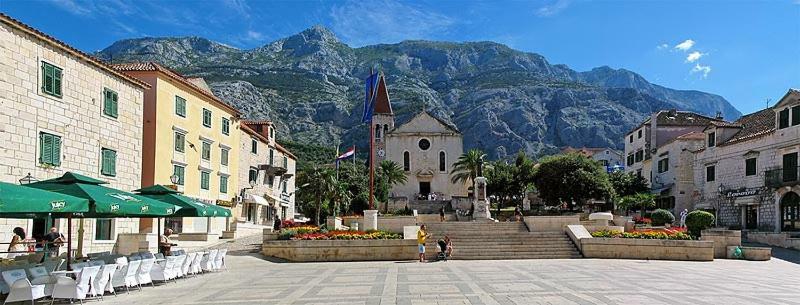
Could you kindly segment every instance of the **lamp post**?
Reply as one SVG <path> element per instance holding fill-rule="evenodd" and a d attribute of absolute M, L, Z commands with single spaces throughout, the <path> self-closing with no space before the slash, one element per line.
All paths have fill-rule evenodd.
<path fill-rule="evenodd" d="M 32 176 L 29 172 L 26 176 L 18 180 L 21 185 L 28 184 L 36 182 L 40 181 L 39 180 Z"/>

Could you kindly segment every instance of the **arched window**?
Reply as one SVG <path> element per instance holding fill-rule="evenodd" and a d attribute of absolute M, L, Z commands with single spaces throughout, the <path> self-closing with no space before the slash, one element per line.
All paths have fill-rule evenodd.
<path fill-rule="evenodd" d="M 386 124 L 383 126 L 384 132 L 384 137 L 388 132 L 388 124 Z"/>
<path fill-rule="evenodd" d="M 380 124 L 376 124 L 375 127 L 375 138 L 376 140 L 381 138 L 381 126 Z"/>
<path fill-rule="evenodd" d="M 782 231 L 796 231 L 800 230 L 800 195 L 794 192 L 790 192 L 783 196 L 780 203 L 781 211 L 781 221 L 782 219 L 781 228 Z"/>
<path fill-rule="evenodd" d="M 410 154 L 408 151 L 404 151 L 403 156 L 403 165 L 404 171 L 410 171 Z"/>
<path fill-rule="evenodd" d="M 446 170 L 446 154 L 444 151 L 440 151 L 439 154 L 439 171 L 441 172 L 445 172 Z"/>

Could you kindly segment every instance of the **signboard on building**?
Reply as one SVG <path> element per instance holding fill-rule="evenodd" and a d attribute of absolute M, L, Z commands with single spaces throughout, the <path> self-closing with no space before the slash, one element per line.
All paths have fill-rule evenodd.
<path fill-rule="evenodd" d="M 725 190 L 723 193 L 724 197 L 729 198 L 736 198 L 750 196 L 754 196 L 760 194 L 763 190 L 763 188 L 741 188 L 739 189 Z"/>
<path fill-rule="evenodd" d="M 218 206 L 229 207 L 233 207 L 233 202 L 228 200 L 217 200 L 216 203 Z"/>

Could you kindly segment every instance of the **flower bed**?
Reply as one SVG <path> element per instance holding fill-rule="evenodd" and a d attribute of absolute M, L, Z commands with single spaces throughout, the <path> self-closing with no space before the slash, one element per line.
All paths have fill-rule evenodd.
<path fill-rule="evenodd" d="M 593 232 L 591 233 L 592 237 L 603 238 L 621 238 L 644 239 L 678 240 L 692 240 L 692 237 L 686 233 L 686 229 L 682 228 L 676 228 L 674 229 L 663 229 L 641 230 L 636 230 L 631 232 L 627 232 L 604 230 Z"/>
<path fill-rule="evenodd" d="M 344 231 L 340 230 L 324 231 L 315 226 L 306 225 L 304 226 L 291 227 L 282 231 L 278 239 L 281 240 L 363 240 L 402 239 L 403 235 L 384 231 Z"/>

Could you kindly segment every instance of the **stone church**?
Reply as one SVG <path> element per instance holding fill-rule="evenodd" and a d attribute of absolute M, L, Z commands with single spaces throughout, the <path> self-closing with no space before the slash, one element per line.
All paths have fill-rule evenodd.
<path fill-rule="evenodd" d="M 454 164 L 463 153 L 463 135 L 454 127 L 439 119 L 425 111 L 421 111 L 405 124 L 395 127 L 395 119 L 384 77 L 382 74 L 379 79 L 373 121 L 375 125 L 374 141 L 376 166 L 383 160 L 391 160 L 400 165 L 406 173 L 407 183 L 400 185 L 395 185 L 390 192 L 392 197 L 404 197 L 410 200 L 449 200 L 455 197 L 467 197 L 467 185 L 460 183 L 451 183 L 450 174 Z"/>

